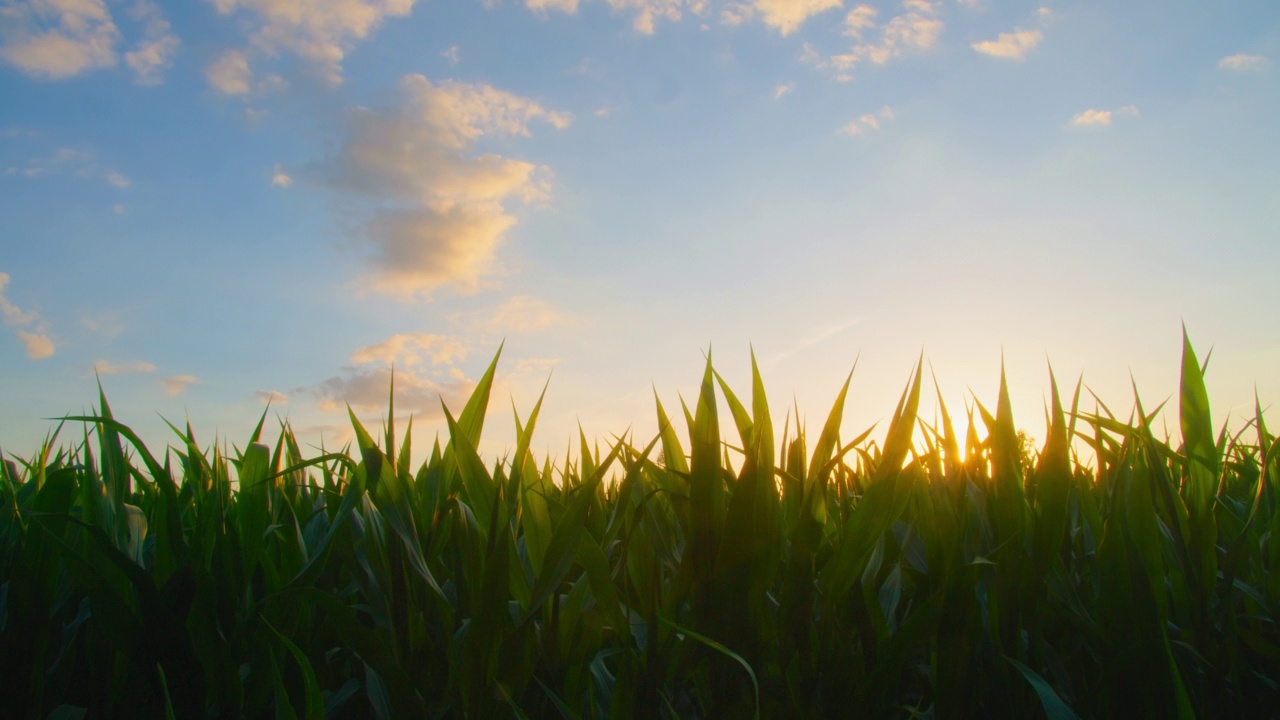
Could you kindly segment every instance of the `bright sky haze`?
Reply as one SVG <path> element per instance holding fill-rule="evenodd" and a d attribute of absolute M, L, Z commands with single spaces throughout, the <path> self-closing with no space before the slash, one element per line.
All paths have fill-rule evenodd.
<path fill-rule="evenodd" d="M 349 441 L 346 407 L 376 424 L 394 365 L 397 414 L 413 416 L 420 445 L 444 429 L 441 398 L 455 414 L 504 340 L 486 434 L 490 458 L 512 444 L 511 403 L 524 419 L 550 377 L 535 446 L 562 456 L 579 429 L 603 442 L 631 428 L 642 446 L 655 433 L 654 392 L 677 418 L 680 394 L 692 401 L 708 347 L 727 382 L 747 398 L 753 347 L 778 421 L 794 406 L 817 428 L 856 359 L 844 435 L 887 419 L 922 352 L 954 416 L 974 397 L 993 407 L 1004 360 L 1017 423 L 1041 439 L 1050 363 L 1068 397 L 1078 379 L 1126 418 L 1137 386 L 1148 409 L 1173 396 L 1165 416 L 1174 435 L 1182 325 L 1201 356 L 1214 349 L 1206 378 L 1217 424 L 1280 400 L 1276 274 L 1280 264 L 1280 4 L 1273 2 L 941 0 L 206 0 L 0 0 L 0 450 L 26 457 L 61 417 L 96 405 L 96 373 L 117 416 L 159 445 L 174 441 L 163 421 L 192 422 L 201 441 L 243 444 L 267 403 L 311 444 Z"/>

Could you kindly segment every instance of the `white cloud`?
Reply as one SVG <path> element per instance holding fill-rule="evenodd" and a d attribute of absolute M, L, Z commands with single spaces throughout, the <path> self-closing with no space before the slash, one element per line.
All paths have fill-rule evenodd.
<path fill-rule="evenodd" d="M 794 32 L 810 17 L 842 6 L 842 0 L 749 0 L 749 2 L 731 3 L 722 9 L 721 18 L 722 23 L 733 26 L 740 24 L 758 13 L 765 24 L 785 36 Z"/>
<path fill-rule="evenodd" d="M 875 28 L 878 11 L 872 6 L 863 4 L 855 7 L 849 11 L 843 22 L 845 35 L 862 38 L 863 32 Z"/>
<path fill-rule="evenodd" d="M 198 378 L 189 374 L 185 374 L 167 377 L 161 381 L 164 391 L 171 396 L 177 396 L 184 392 L 189 386 L 200 382 Z"/>
<path fill-rule="evenodd" d="M 751 4 L 739 2 L 729 2 L 721 10 L 720 18 L 721 24 L 733 27 L 741 25 L 750 19 L 754 15 L 754 10 Z"/>
<path fill-rule="evenodd" d="M 600 118 L 605 119 L 611 116 L 612 112 L 612 109 L 608 107 L 603 107 L 596 109 L 593 113 L 594 116 Z"/>
<path fill-rule="evenodd" d="M 32 324 L 38 320 L 39 316 L 33 312 L 26 312 L 10 302 L 4 292 L 11 278 L 7 273 L 0 272 L 0 311 L 3 315 L 6 325 L 16 325 L 23 326 Z"/>
<path fill-rule="evenodd" d="M 153 373 L 157 367 L 152 363 L 144 361 L 136 361 L 118 364 L 112 363 L 106 360 L 99 359 L 93 363 L 93 375 L 105 376 L 124 374 Z"/>
<path fill-rule="evenodd" d="M 1112 121 L 1112 112 L 1108 110 L 1089 109 L 1075 115 L 1072 119 L 1071 124 L 1075 126 L 1109 126 Z"/>
<path fill-rule="evenodd" d="M 476 202 L 464 205 L 454 204 L 439 208 L 428 206 L 382 210 L 375 215 L 369 226 L 368 237 L 375 247 L 373 262 L 376 273 L 365 283 L 372 289 L 407 299 L 428 294 L 432 289 L 451 284 L 467 294 L 479 289 L 479 277 L 493 271 L 493 256 L 505 233 L 517 221 L 496 202 Z"/>
<path fill-rule="evenodd" d="M 181 43 L 159 7 L 148 0 L 137 0 L 130 12 L 132 18 L 144 24 L 144 35 L 131 51 L 125 53 L 125 62 L 134 73 L 135 81 L 141 85 L 157 85 L 163 82 L 162 74 L 172 63 L 173 56 Z"/>
<path fill-rule="evenodd" d="M 273 390 L 260 390 L 254 392 L 254 396 L 260 403 L 278 405 L 288 403 L 289 397 L 287 394 Z"/>
<path fill-rule="evenodd" d="M 33 360 L 39 360 L 47 358 L 53 355 L 55 351 L 54 343 L 49 336 L 39 333 L 33 333 L 20 330 L 15 332 L 24 345 L 27 358 Z"/>
<path fill-rule="evenodd" d="M 250 42 L 269 57 L 288 51 L 307 61 L 331 84 L 339 84 L 342 79 L 342 61 L 357 43 L 370 37 L 386 19 L 410 15 L 416 0 L 210 0 L 218 12 L 225 15 L 242 9 L 255 19 Z"/>
<path fill-rule="evenodd" d="M 525 0 L 526 7 L 538 15 L 545 16 L 549 10 L 554 10 L 568 14 L 576 14 L 578 7 L 578 0 Z"/>
<path fill-rule="evenodd" d="M 28 359 L 35 360 L 46 359 L 55 353 L 55 345 L 48 333 L 46 324 L 37 312 L 24 310 L 10 302 L 4 292 L 11 278 L 7 273 L 0 272 L 0 313 L 3 317 L 5 326 L 31 327 L 35 332 L 19 329 L 15 331 L 18 338 L 24 345 Z"/>
<path fill-rule="evenodd" d="M 683 0 L 607 0 L 608 5 L 615 11 L 631 10 L 635 13 L 632 23 L 634 31 L 651 36 L 655 32 L 657 20 L 663 20 L 674 22 L 680 21 L 686 9 L 696 15 L 705 11 L 706 4 L 697 0 L 690 2 Z"/>
<path fill-rule="evenodd" d="M 935 46 L 944 28 L 944 23 L 937 17 L 938 3 L 927 0 L 902 0 L 903 11 L 882 25 L 877 26 L 878 10 L 868 5 L 855 6 L 843 20 L 844 34 L 855 39 L 855 43 L 848 52 L 835 54 L 824 57 L 806 43 L 801 60 L 819 69 L 832 72 L 838 81 L 852 81 L 854 69 L 866 62 L 876 65 L 883 65 L 912 51 L 927 51 Z M 878 39 L 870 39 L 876 31 L 879 35 Z"/>
<path fill-rule="evenodd" d="M 378 363 L 403 367 L 417 367 L 426 364 L 441 366 L 449 366 L 466 357 L 467 351 L 464 345 L 457 339 L 450 336 L 422 333 L 395 334 L 382 342 L 360 348 L 351 355 L 350 360 L 353 364 L 362 365 Z"/>
<path fill-rule="evenodd" d="M 886 106 L 876 113 L 867 113 L 838 129 L 838 132 L 852 136 L 857 136 L 880 130 L 883 122 L 891 122 L 897 117 L 891 107 Z"/>
<path fill-rule="evenodd" d="M 456 415 L 476 385 L 458 371 L 438 377 L 397 367 L 394 371 L 395 404 L 398 411 L 409 412 L 421 417 L 437 418 L 442 416 L 441 405 L 442 400 Z M 384 366 L 375 367 L 344 368 L 341 374 L 333 376 L 311 389 L 322 411 L 340 411 L 349 406 L 358 412 L 385 412 L 392 381 L 392 368 Z"/>
<path fill-rule="evenodd" d="M 397 409 L 431 417 L 439 417 L 441 399 L 454 409 L 460 408 L 476 385 L 454 364 L 466 356 L 466 349 L 458 339 L 448 336 L 415 333 L 394 335 L 381 342 L 357 350 L 351 357 L 352 366 L 343 368 L 341 372 L 309 390 L 317 397 L 321 409 L 328 411 L 340 410 L 347 405 L 360 412 L 385 411 L 394 368 L 395 401 Z"/>
<path fill-rule="evenodd" d="M 492 153 L 472 154 L 473 143 L 483 136 L 528 136 L 532 121 L 541 121 L 562 129 L 573 120 L 569 114 L 547 110 L 534 101 L 487 85 L 451 82 L 435 84 L 419 74 L 401 79 L 402 101 L 397 107 L 378 110 L 358 108 L 349 115 L 348 135 L 338 156 L 331 161 L 325 180 L 336 189 L 378 203 L 365 230 L 374 272 L 364 280 L 370 288 L 409 299 L 448 284 L 469 292 L 476 290 L 480 276 L 490 272 L 496 248 L 516 219 L 501 205 L 505 201 L 539 202 L 548 199 L 550 170 L 524 161 L 510 159 Z"/>
<path fill-rule="evenodd" d="M 210 86 L 224 94 L 231 95 L 245 95 L 249 93 L 252 80 L 252 73 L 247 57 L 243 52 L 236 50 L 230 50 L 225 52 L 206 67 L 205 74 L 206 79 Z"/>
<path fill-rule="evenodd" d="M 271 184 L 277 187 L 287 188 L 293 184 L 292 177 L 285 172 L 280 164 L 276 164 L 274 168 Z"/>
<path fill-rule="evenodd" d="M 11 167 L 6 170 L 6 174 L 28 177 L 49 177 L 70 174 L 75 177 L 101 180 L 117 188 L 122 189 L 129 187 L 132 183 L 125 175 L 111 169 L 101 170 L 92 152 L 63 147 L 44 157 L 32 158 L 25 167 Z"/>
<path fill-rule="evenodd" d="M 448 60 L 450 65 L 456 65 L 459 61 L 459 46 L 454 45 L 439 54 Z"/>
<path fill-rule="evenodd" d="M 1126 105 L 1113 111 L 1107 110 L 1090 108 L 1075 115 L 1070 122 L 1073 127 L 1106 127 L 1111 125 L 1116 114 L 1134 117 L 1139 115 L 1138 108 L 1134 105 Z"/>
<path fill-rule="evenodd" d="M 561 360 L 557 358 L 522 358 L 515 361 L 515 366 L 511 373 L 511 377 L 519 377 L 531 375 L 543 376 L 549 373 Z"/>
<path fill-rule="evenodd" d="M 1269 66 L 1270 61 L 1267 57 L 1259 55 L 1243 54 L 1236 54 L 1221 58 L 1218 63 L 1218 68 L 1235 71 L 1256 71 L 1261 70 Z"/>
<path fill-rule="evenodd" d="M 526 295 L 518 295 L 509 298 L 491 312 L 479 325 L 489 334 L 527 333 L 539 331 L 559 322 L 561 318 L 548 303 L 540 299 Z"/>
<path fill-rule="evenodd" d="M 71 77 L 90 70 L 115 66 L 117 61 L 115 47 L 120 35 L 103 0 L 16 0 L 5 4 L 0 10 L 0 58 L 27 74 L 40 78 L 55 80 Z"/>
<path fill-rule="evenodd" d="M 1043 38 L 1043 33 L 1038 30 L 1027 30 L 1019 28 L 1010 33 L 999 33 L 997 40 L 973 43 L 971 47 L 979 53 L 993 57 L 1005 59 L 1022 60 Z"/>
<path fill-rule="evenodd" d="M 778 100 L 790 93 L 794 90 L 795 84 L 794 82 L 789 82 L 787 83 L 778 85 L 774 91 L 774 99 Z"/>

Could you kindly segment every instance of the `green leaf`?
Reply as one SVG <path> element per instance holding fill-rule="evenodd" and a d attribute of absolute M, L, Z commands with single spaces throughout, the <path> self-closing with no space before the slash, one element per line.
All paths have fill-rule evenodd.
<path fill-rule="evenodd" d="M 1005 659 L 1017 669 L 1034 689 L 1040 700 L 1048 720 L 1078 720 L 1078 716 L 1057 694 L 1049 684 L 1037 673 L 1029 667 L 1013 658 L 1006 655 Z"/>
<path fill-rule="evenodd" d="M 742 667 L 748 675 L 753 687 L 754 697 L 754 707 L 753 718 L 759 720 L 760 715 L 759 684 L 755 673 L 750 664 L 739 654 L 710 638 L 668 620 L 660 617 L 660 622 L 665 626 L 676 632 L 687 636 L 715 651 L 720 653 L 734 661 Z"/>
<path fill-rule="evenodd" d="M 273 634 L 278 642 L 292 655 L 302 674 L 305 703 L 305 720 L 324 720 L 324 702 L 317 676 L 311 663 L 301 649 L 263 617 L 262 622 Z"/>

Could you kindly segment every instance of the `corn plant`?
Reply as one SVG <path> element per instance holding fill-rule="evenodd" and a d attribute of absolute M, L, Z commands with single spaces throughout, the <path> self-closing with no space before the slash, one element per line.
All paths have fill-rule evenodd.
<path fill-rule="evenodd" d="M 103 393 L 94 415 L 68 417 L 34 455 L 0 462 L 0 718 L 153 717 L 718 718 L 929 717 L 1167 718 L 1273 716 L 1280 705 L 1280 541 L 1280 442 L 1266 428 L 1260 404 L 1243 431 L 1214 430 L 1200 362 L 1185 336 L 1178 410 L 1181 442 L 1157 438 L 1141 399 L 1123 422 L 1100 401 L 1083 411 L 1079 384 L 1066 406 L 1052 377 L 1046 442 L 1029 454 L 1016 428 L 1003 378 L 993 411 L 975 401 L 967 437 L 959 438 L 940 395 L 937 423 L 921 419 L 922 367 L 916 366 L 882 437 L 842 431 L 847 379 L 815 441 L 794 414 L 778 434 L 754 357 L 749 398 L 740 400 L 707 361 L 697 397 L 675 417 L 655 401 L 659 433 L 642 444 L 623 436 L 601 449 L 580 435 L 576 459 L 540 459 L 529 449 L 542 400 L 516 426 L 515 453 L 487 463 L 478 453 L 497 357 L 457 416 L 445 408 L 448 436 L 417 469 L 410 466 L 412 429 L 396 434 L 393 390 L 385 430 L 376 439 L 353 414 L 354 446 L 306 458 L 287 422 L 269 445 L 265 412 L 243 448 L 201 447 L 188 424 L 160 460 L 113 414 Z"/>

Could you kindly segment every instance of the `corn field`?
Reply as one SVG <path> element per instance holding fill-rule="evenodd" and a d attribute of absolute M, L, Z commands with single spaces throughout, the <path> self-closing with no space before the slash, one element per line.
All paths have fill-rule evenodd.
<path fill-rule="evenodd" d="M 410 467 L 410 433 L 396 434 L 393 404 L 377 440 L 352 414 L 356 448 L 306 458 L 286 422 L 271 444 L 261 421 L 243 450 L 202 449 L 188 424 L 159 460 L 101 399 L 94 415 L 69 417 L 43 448 L 26 459 L 6 453 L 0 477 L 0 718 L 333 718 L 1153 718 L 1276 717 L 1280 701 L 1280 441 L 1266 429 L 1261 408 L 1239 433 L 1212 426 L 1202 367 L 1185 335 L 1177 407 L 1180 444 L 1152 432 L 1157 409 L 1137 405 L 1126 420 L 1076 390 L 1065 405 L 1052 378 L 1046 440 L 1031 453 L 1021 446 L 1003 381 L 993 411 L 975 401 L 966 438 L 958 437 L 944 405 L 935 424 L 919 418 L 923 368 L 915 368 L 884 434 L 842 432 L 847 380 L 816 440 L 789 417 L 778 433 L 754 359 L 749 400 L 740 400 L 707 362 L 696 401 L 672 418 L 657 401 L 658 436 L 598 445 L 582 437 L 575 459 L 554 465 L 529 450 L 542 399 L 516 426 L 515 453 L 487 464 L 478 453 L 497 357 L 457 417 L 445 409 L 449 435 L 418 468 Z"/>

